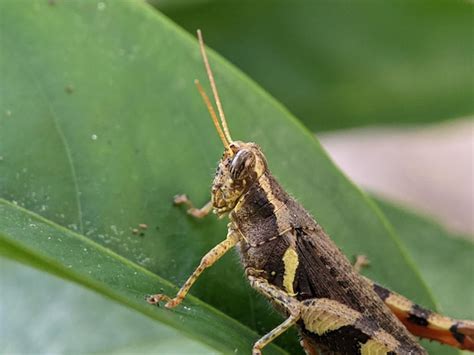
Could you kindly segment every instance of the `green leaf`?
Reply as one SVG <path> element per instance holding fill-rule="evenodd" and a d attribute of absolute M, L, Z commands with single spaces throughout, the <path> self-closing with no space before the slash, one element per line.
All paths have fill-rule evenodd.
<path fill-rule="evenodd" d="M 194 220 L 172 205 L 172 196 L 185 191 L 197 204 L 208 202 L 212 173 L 223 149 L 193 83 L 195 76 L 206 82 L 196 40 L 151 8 L 141 2 L 109 1 L 50 2 L 37 0 L 26 5 L 20 1 L 0 2 L 0 19 L 2 26 L 0 127 L 0 196 L 21 207 L 2 202 L 0 217 L 1 246 L 3 253 L 80 283 L 173 327 L 219 350 L 248 349 L 259 336 L 193 298 L 187 300 L 191 313 L 182 307 L 172 311 L 149 307 L 142 298 L 145 294 L 161 292 L 160 286 L 169 294 L 176 292 L 167 281 L 180 286 L 207 251 L 226 236 L 226 222 L 210 217 L 203 220 Z M 233 137 L 259 143 L 266 154 L 271 168 L 286 189 L 301 201 L 348 255 L 366 254 L 377 267 L 367 271 L 370 276 L 428 307 L 434 307 L 434 300 L 415 266 L 389 224 L 374 204 L 345 178 L 333 164 L 313 137 L 289 113 L 251 81 L 211 51 L 210 55 Z M 200 278 L 190 293 L 263 335 L 282 321 L 247 284 L 234 256 L 227 255 Z M 295 333 L 290 332 L 277 341 L 289 353 L 301 352 Z M 144 222 L 149 227 L 137 235 L 131 231 Z"/>
<path fill-rule="evenodd" d="M 236 349 L 244 353 L 249 353 L 257 334 L 221 313 L 190 296 L 185 305 L 174 312 L 145 303 L 144 296 L 160 290 L 167 293 L 177 292 L 170 283 L 125 259 L 85 237 L 71 231 L 0 199 L 0 253 L 34 265 L 64 278 L 73 280 L 89 287 L 101 294 L 143 313 L 165 325 L 175 328 L 196 339 L 202 348 L 212 348 L 220 352 L 231 353 Z M 71 313 L 93 322 L 93 317 L 87 317 L 82 308 L 87 303 L 80 303 L 73 296 L 70 306 L 77 306 Z M 118 325 L 126 333 L 121 341 L 138 336 L 128 330 L 130 324 L 125 322 Z M 61 345 L 75 352 L 81 351 L 79 346 L 73 340 L 71 344 Z M 14 347 L 21 346 L 35 346 L 35 344 L 21 344 L 21 338 L 16 337 L 16 343 L 4 345 Z M 61 315 L 52 311 L 55 301 L 50 304 L 49 314 L 56 316 Z M 42 313 L 42 322 L 48 323 L 48 313 Z M 275 346 L 267 351 L 283 354 Z M 105 308 L 99 311 L 103 318 L 107 313 Z M 132 346 L 134 343 L 126 343 L 122 345 Z M 10 303 L 19 299 L 9 299 Z"/>
<path fill-rule="evenodd" d="M 0 331 L 0 352 L 6 354 L 51 353 L 92 353 L 122 354 L 129 353 L 152 354 L 163 353 L 176 355 L 185 353 L 202 354 L 216 353 L 213 349 L 200 342 L 189 338 L 169 327 L 157 322 L 126 307 L 121 306 L 87 289 L 4 258 L 0 258 L 0 287 L 2 291 L 2 302 L 1 306 L 2 325 L 9 324 Z"/>
<path fill-rule="evenodd" d="M 471 66 L 474 49 L 472 38 L 472 3 L 465 1 L 345 1 L 299 1 L 295 2 L 277 1 L 202 1 L 194 3 L 152 0 L 164 13 L 192 33 L 199 27 L 203 30 L 210 45 L 252 77 L 292 111 L 312 130 L 324 130 L 371 124 L 389 123 L 393 124 L 430 122 L 474 114 L 474 73 Z"/>

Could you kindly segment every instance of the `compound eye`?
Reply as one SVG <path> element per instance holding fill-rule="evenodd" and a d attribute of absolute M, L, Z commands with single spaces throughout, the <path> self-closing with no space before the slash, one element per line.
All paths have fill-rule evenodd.
<path fill-rule="evenodd" d="M 232 161 L 230 169 L 231 177 L 234 180 L 238 179 L 243 176 L 246 171 L 251 167 L 255 160 L 254 154 L 250 151 L 246 149 L 243 149 L 238 151 Z"/>

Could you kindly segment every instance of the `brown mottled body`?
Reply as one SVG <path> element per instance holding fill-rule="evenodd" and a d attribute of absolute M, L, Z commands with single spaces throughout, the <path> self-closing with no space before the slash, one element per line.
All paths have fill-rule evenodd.
<path fill-rule="evenodd" d="M 172 308 L 180 304 L 200 274 L 234 246 L 238 248 L 250 285 L 268 299 L 287 319 L 257 341 L 253 347 L 253 355 L 261 354 L 262 349 L 294 324 L 298 327 L 302 338 L 301 343 L 308 355 L 316 355 L 321 351 L 325 354 L 359 354 L 363 355 L 406 354 L 418 355 L 427 354 L 410 333 L 436 340 L 464 349 L 474 350 L 474 323 L 470 321 L 458 321 L 438 315 L 422 308 L 361 276 L 318 224 L 299 203 L 287 194 L 269 171 L 265 157 L 257 144 L 232 140 L 226 122 L 200 32 L 198 32 L 201 50 L 220 118 L 220 123 L 209 99 L 200 84 L 196 81 L 198 89 L 208 109 L 217 131 L 225 147 L 225 151 L 217 169 L 212 188 L 211 201 L 201 208 L 195 208 L 185 195 L 175 196 L 175 203 L 188 205 L 188 213 L 197 218 L 205 217 L 211 210 L 220 217 L 229 215 L 230 223 L 227 237 L 207 253 L 173 299 L 163 294 L 151 295 L 147 301 L 153 305 L 165 300 L 167 308 Z M 358 264 L 364 264 L 362 257 Z"/>
<path fill-rule="evenodd" d="M 389 334 L 396 340 L 396 348 L 391 351 L 398 354 L 424 354 L 424 351 L 373 290 L 370 283 L 353 271 L 352 265 L 334 244 L 323 230 L 305 210 L 301 205 L 288 195 L 267 169 L 246 191 L 229 215 L 233 228 L 241 232 L 242 238 L 238 246 L 244 268 L 258 271 L 260 277 L 287 293 L 293 293 L 297 301 L 328 299 L 339 303 L 358 313 L 357 322 L 318 335 L 308 330 L 302 318 L 297 324 L 303 337 L 319 348 L 349 354 L 358 354 L 366 341 Z M 293 248 L 297 255 L 298 264 L 290 289 L 285 288 L 284 282 L 285 270 L 284 255 L 289 248 Z"/>

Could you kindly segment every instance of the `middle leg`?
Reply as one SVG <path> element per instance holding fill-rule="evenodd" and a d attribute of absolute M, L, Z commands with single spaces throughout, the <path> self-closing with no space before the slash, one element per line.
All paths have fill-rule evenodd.
<path fill-rule="evenodd" d="M 259 355 L 264 347 L 270 343 L 277 337 L 286 331 L 300 319 L 300 310 L 301 304 L 299 301 L 292 297 L 282 290 L 268 283 L 266 279 L 249 275 L 248 276 L 251 286 L 262 294 L 273 303 L 275 304 L 280 308 L 284 309 L 289 316 L 286 320 L 261 338 L 254 344 L 252 352 L 253 355 Z"/>

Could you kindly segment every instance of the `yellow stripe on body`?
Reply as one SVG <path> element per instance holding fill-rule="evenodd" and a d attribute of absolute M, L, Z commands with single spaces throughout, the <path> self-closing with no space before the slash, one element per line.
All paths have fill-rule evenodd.
<path fill-rule="evenodd" d="M 278 231 L 278 236 L 282 236 L 286 235 L 288 237 L 287 233 L 293 229 L 287 219 L 279 217 L 280 216 L 285 216 L 284 210 L 286 209 L 285 204 L 279 200 L 272 190 L 272 188 L 268 176 L 262 175 L 259 180 L 261 188 L 265 191 L 266 196 L 270 204 L 272 204 L 274 209 Z M 283 255 L 284 270 L 283 285 L 287 293 L 291 296 L 295 296 L 293 285 L 299 263 L 298 253 L 295 250 L 296 240 L 290 236 L 290 245 Z"/>
<path fill-rule="evenodd" d="M 267 175 L 264 174 L 259 177 L 259 184 L 265 193 L 268 201 L 273 207 L 275 215 L 278 228 L 278 232 L 281 233 L 288 229 L 289 225 L 288 221 L 284 221 L 280 218 L 278 218 L 278 214 L 275 213 L 277 211 L 285 210 L 286 206 L 284 202 L 280 201 L 278 197 L 273 193 L 270 181 Z"/>
<path fill-rule="evenodd" d="M 293 289 L 293 285 L 295 278 L 297 269 L 299 262 L 298 255 L 294 247 L 290 246 L 285 252 L 283 256 L 284 270 L 283 285 L 287 293 L 291 296 L 295 296 L 296 294 Z"/>
<path fill-rule="evenodd" d="M 285 234 L 287 231 L 292 229 L 288 221 L 283 221 L 282 218 L 278 218 L 279 214 L 284 215 L 283 211 L 288 210 L 284 202 L 280 201 L 278 197 L 273 193 L 269 178 L 266 174 L 261 174 L 257 182 L 259 186 L 265 193 L 268 203 L 273 206 L 273 211 L 275 215 L 278 229 L 278 234 L 281 235 Z M 244 199 L 240 199 L 234 208 L 234 212 L 237 212 L 248 202 Z M 277 211 L 281 213 L 278 214 Z"/>

